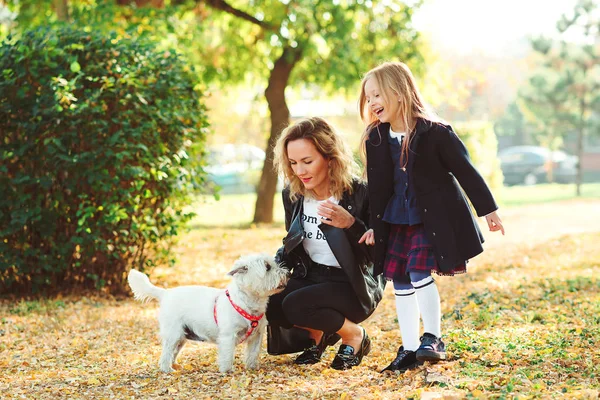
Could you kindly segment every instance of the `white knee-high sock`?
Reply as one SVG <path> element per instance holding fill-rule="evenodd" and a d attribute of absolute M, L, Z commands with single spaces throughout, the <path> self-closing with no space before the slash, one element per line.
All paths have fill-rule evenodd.
<path fill-rule="evenodd" d="M 414 289 L 410 289 L 404 290 L 400 289 L 396 289 L 395 292 L 396 308 L 399 326 L 401 331 L 402 343 L 405 350 L 416 351 L 420 345 L 419 334 L 419 304 L 418 304 Z"/>
<path fill-rule="evenodd" d="M 437 286 L 431 276 L 430 276 L 422 280 L 416 282 L 412 282 L 414 289 L 415 287 L 416 296 L 423 322 L 424 332 L 433 334 L 437 337 L 441 337 L 441 313 L 440 298 Z"/>

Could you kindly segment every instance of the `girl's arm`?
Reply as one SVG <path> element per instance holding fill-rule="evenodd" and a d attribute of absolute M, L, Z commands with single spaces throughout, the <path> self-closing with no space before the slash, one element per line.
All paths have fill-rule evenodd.
<path fill-rule="evenodd" d="M 495 231 L 501 231 L 502 235 L 506 234 L 502 222 L 496 211 L 493 212 L 485 216 L 486 221 L 488 225 L 490 231 L 494 232 Z"/>
<path fill-rule="evenodd" d="M 472 164 L 467 150 L 464 144 L 452 129 L 451 127 L 446 128 L 440 126 L 438 129 L 438 151 L 443 165 L 454 175 L 472 203 L 479 217 L 481 217 L 496 211 L 498 207 L 489 188 L 483 178 Z"/>

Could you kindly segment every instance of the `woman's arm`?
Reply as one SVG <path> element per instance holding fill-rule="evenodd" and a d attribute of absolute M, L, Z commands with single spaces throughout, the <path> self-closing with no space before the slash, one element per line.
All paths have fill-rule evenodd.
<path fill-rule="evenodd" d="M 354 204 L 360 205 L 360 209 L 353 215 L 343 207 L 330 201 L 326 201 L 320 204 L 317 209 L 318 214 L 323 218 L 322 223 L 343 229 L 348 239 L 352 246 L 356 251 L 357 255 L 361 255 L 369 262 L 373 261 L 373 247 L 366 244 L 365 241 L 361 241 L 362 236 L 367 232 L 368 228 L 365 222 L 369 220 L 369 209 L 368 196 L 366 192 L 366 187 L 357 189 L 353 194 L 354 198 Z"/>
<path fill-rule="evenodd" d="M 289 232 L 290 227 L 291 223 L 292 213 L 292 205 L 291 201 L 289 197 L 289 188 L 285 187 L 282 191 L 282 202 L 284 207 L 285 217 L 285 225 L 286 233 Z M 291 270 L 292 266 L 286 262 L 285 248 L 283 245 L 276 251 L 275 258 L 275 262 L 279 264 L 284 268 Z M 283 240 L 285 243 L 285 236 Z"/>
<path fill-rule="evenodd" d="M 359 215 L 357 218 L 361 223 L 361 229 L 357 230 L 353 233 L 354 239 L 353 246 L 358 248 L 365 258 L 366 262 L 374 262 L 374 242 L 370 242 L 366 240 L 369 236 L 364 237 L 370 230 L 371 234 L 370 238 L 374 241 L 373 230 L 369 228 L 368 224 L 370 220 L 370 206 L 367 186 L 365 185 L 360 187 L 360 190 L 355 191 L 355 196 L 362 196 L 358 199 L 357 203 L 362 205 Z"/>
<path fill-rule="evenodd" d="M 285 217 L 285 226 L 286 232 L 288 232 L 290 228 L 291 221 L 292 215 L 292 207 L 291 200 L 289 196 L 290 192 L 288 187 L 287 187 L 282 190 L 282 202 L 284 207 Z"/>
<path fill-rule="evenodd" d="M 374 246 L 366 244 L 366 240 L 361 241 L 362 237 L 368 230 L 366 224 L 360 219 L 356 218 L 355 224 L 349 228 L 345 230 L 346 233 L 350 240 L 351 245 L 357 250 L 358 250 L 367 262 L 373 262 L 374 260 L 373 249 L 374 251 Z"/>

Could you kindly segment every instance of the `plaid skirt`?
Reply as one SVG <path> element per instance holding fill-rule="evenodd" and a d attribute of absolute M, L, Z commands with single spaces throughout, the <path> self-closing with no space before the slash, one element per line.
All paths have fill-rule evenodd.
<path fill-rule="evenodd" d="M 399 280 L 411 271 L 431 271 L 441 275 L 447 275 L 451 276 L 457 274 L 466 273 L 466 261 L 455 267 L 454 269 L 446 271 L 441 271 L 435 258 L 433 247 L 426 236 L 423 224 L 415 225 L 391 225 L 389 235 L 387 252 L 384 267 L 384 276 L 390 280 Z"/>

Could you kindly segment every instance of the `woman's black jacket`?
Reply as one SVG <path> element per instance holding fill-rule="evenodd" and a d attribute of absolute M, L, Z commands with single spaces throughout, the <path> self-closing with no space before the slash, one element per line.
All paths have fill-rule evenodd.
<path fill-rule="evenodd" d="M 471 163 L 466 148 L 450 126 L 439 123 L 418 119 L 409 147 L 407 174 L 412 183 L 427 237 L 433 245 L 435 256 L 441 271 L 447 271 L 482 252 L 484 239 L 461 188 L 462 187 L 476 210 L 478 216 L 485 216 L 498 208 L 490 191 L 484 180 Z M 394 191 L 394 165 L 390 153 L 388 139 L 390 124 L 383 123 L 371 129 L 366 144 L 369 198 L 371 210 L 369 226 L 374 229 L 375 238 L 374 269 L 376 275 L 382 272 L 387 249 L 389 224 L 382 220 L 388 202 Z"/>
<path fill-rule="evenodd" d="M 364 221 L 369 221 L 369 209 L 367 188 L 365 184 L 357 180 L 353 184 L 353 194 L 345 193 L 338 204 L 346 209 L 355 219 L 355 223 L 347 229 L 343 229 L 324 224 L 319 225 L 332 251 L 340 265 L 347 275 L 365 313 L 369 314 L 373 312 L 382 297 L 385 284 L 383 276 L 374 277 L 372 252 L 374 247 L 357 243 L 367 229 Z M 277 251 L 276 260 L 292 271 L 292 278 L 304 278 L 311 261 L 301 244 L 305 237 L 302 221 L 303 205 L 304 198 L 300 195 L 293 203 L 289 196 L 289 188 L 285 188 L 282 193 L 285 215 L 285 222 L 287 234 L 283 240 L 283 246 Z"/>

